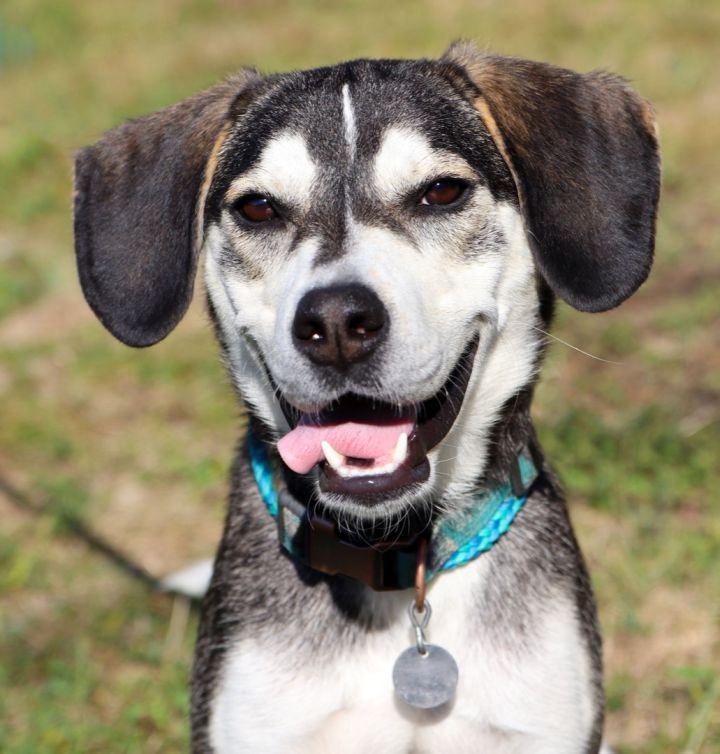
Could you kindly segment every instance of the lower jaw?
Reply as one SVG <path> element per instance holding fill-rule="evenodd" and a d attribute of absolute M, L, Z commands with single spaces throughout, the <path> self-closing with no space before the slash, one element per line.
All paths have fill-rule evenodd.
<path fill-rule="evenodd" d="M 418 464 L 414 466 L 404 462 L 392 473 L 376 475 L 367 474 L 350 477 L 342 477 L 330 469 L 327 464 L 323 464 L 320 470 L 319 485 L 321 493 L 346 496 L 350 497 L 368 507 L 382 503 L 419 488 L 430 477 L 430 464 L 428 458 L 424 457 Z"/>
<path fill-rule="evenodd" d="M 318 480 L 321 493 L 332 494 L 335 499 L 341 496 L 369 508 L 381 503 L 385 503 L 392 499 L 406 495 L 419 488 L 430 477 L 430 464 L 424 444 L 416 428 L 409 436 L 406 459 L 391 473 L 374 474 L 370 471 L 351 476 L 341 475 L 326 462 L 320 463 Z"/>

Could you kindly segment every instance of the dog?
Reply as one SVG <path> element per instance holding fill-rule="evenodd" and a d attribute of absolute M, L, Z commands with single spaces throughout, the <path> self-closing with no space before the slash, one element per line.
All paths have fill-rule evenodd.
<path fill-rule="evenodd" d="M 237 451 L 224 532 L 202 609 L 192 679 L 192 749 L 195 754 L 482 752 L 497 754 L 593 754 L 601 750 L 603 717 L 601 642 L 591 585 L 570 524 L 562 491 L 540 448 L 529 413 L 556 296 L 582 312 L 608 311 L 630 296 L 647 277 L 652 263 L 659 184 L 659 155 L 653 110 L 624 80 L 603 72 L 580 74 L 550 65 L 494 55 L 461 41 L 436 60 L 359 60 L 309 71 L 263 76 L 251 69 L 157 114 L 129 121 L 77 154 L 74 225 L 80 282 L 90 305 L 109 332 L 130 346 L 148 346 L 170 334 L 188 308 L 201 249 L 210 313 L 228 370 L 250 416 L 248 440 Z"/>

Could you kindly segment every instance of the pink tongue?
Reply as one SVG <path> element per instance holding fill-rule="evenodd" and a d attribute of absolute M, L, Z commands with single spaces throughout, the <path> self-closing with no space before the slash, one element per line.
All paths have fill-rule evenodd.
<path fill-rule="evenodd" d="M 397 421 L 369 424 L 352 421 L 335 424 L 318 425 L 312 424 L 300 424 L 278 441 L 278 450 L 285 464 L 296 473 L 308 473 L 313 466 L 324 458 L 321 446 L 322 441 L 326 441 L 341 454 L 356 458 L 377 460 L 392 453 L 402 432 L 410 435 L 415 422 L 405 419 L 398 419 Z"/>

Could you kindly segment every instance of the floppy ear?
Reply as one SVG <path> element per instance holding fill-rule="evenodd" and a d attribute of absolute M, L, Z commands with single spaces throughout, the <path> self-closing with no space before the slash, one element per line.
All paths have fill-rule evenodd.
<path fill-rule="evenodd" d="M 80 151 L 75 160 L 75 244 L 80 280 L 87 301 L 106 328 L 122 342 L 134 346 L 149 346 L 166 336 L 179 322 L 191 300 L 202 229 L 201 207 L 219 149 L 229 128 L 228 111 L 241 92 L 259 77 L 249 70 L 213 88 L 152 115 L 130 121 L 106 133 L 99 142 Z"/>
<path fill-rule="evenodd" d="M 616 306 L 632 294 L 648 276 L 653 256 L 656 211 L 660 184 L 660 162 L 653 111 L 622 79 L 602 72 L 581 74 L 545 64 L 484 54 L 470 43 L 456 43 L 445 53 L 444 60 L 462 66 L 477 89 L 475 105 L 515 179 L 531 248 L 540 272 L 556 294 L 578 310 L 603 311 Z"/>

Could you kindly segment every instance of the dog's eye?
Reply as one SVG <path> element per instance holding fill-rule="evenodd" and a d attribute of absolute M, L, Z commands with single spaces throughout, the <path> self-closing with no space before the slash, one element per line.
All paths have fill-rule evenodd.
<path fill-rule="evenodd" d="M 246 220 L 253 223 L 262 223 L 273 219 L 277 217 L 277 213 L 270 200 L 266 196 L 259 194 L 249 194 L 239 198 L 233 205 L 233 209 L 241 215 Z"/>
<path fill-rule="evenodd" d="M 424 205 L 439 206 L 446 206 L 454 203 L 462 197 L 468 185 L 458 179 L 445 179 L 436 181 L 428 185 L 420 198 L 420 204 Z"/>

